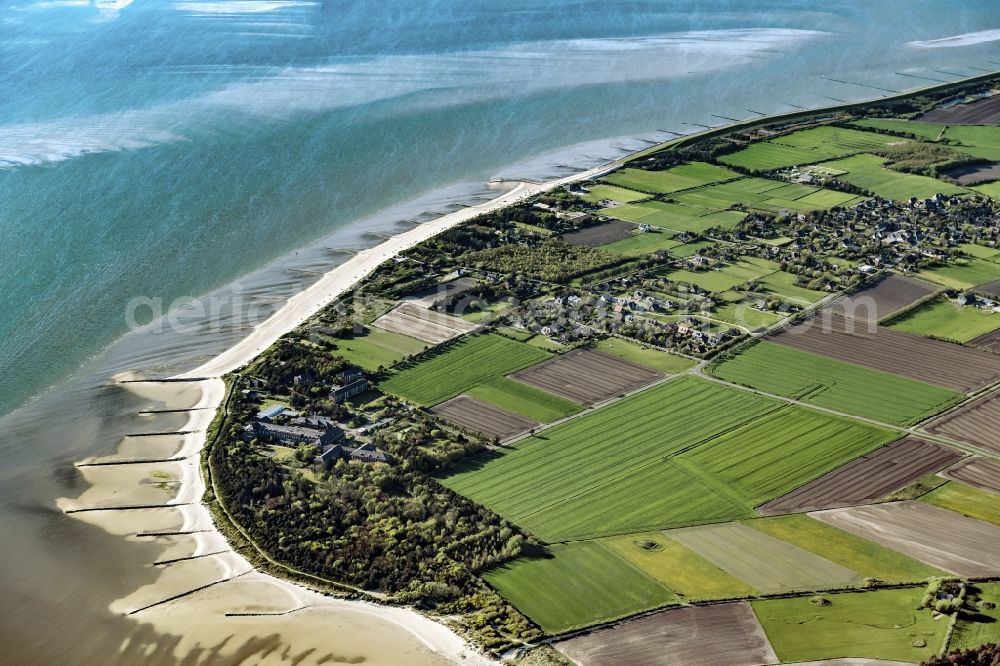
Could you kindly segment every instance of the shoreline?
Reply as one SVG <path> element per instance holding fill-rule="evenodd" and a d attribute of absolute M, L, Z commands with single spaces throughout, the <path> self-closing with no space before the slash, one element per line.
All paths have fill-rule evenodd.
<path fill-rule="evenodd" d="M 236 344 L 198 367 L 171 377 L 171 381 L 199 383 L 202 394 L 184 426 L 184 441 L 178 455 L 184 458 L 177 495 L 167 504 L 177 504 L 183 516 L 183 530 L 200 530 L 196 536 L 200 549 L 211 540 L 221 540 L 231 545 L 205 504 L 206 480 L 201 468 L 201 456 L 207 443 L 208 428 L 219 412 L 226 392 L 223 376 L 245 365 L 285 334 L 294 329 L 366 277 L 378 267 L 411 247 L 473 218 L 508 206 L 545 191 L 600 174 L 618 165 L 631 154 L 580 173 L 540 183 L 518 182 L 514 188 L 489 201 L 453 212 L 392 237 L 374 247 L 361 251 L 326 273 L 317 281 L 293 297 Z M 248 560 L 234 550 L 224 579 L 248 575 L 268 581 L 288 593 L 301 609 L 319 606 L 350 609 L 381 618 L 406 630 L 431 651 L 455 663 L 498 663 L 443 623 L 409 607 L 389 606 L 363 600 L 348 600 L 327 596 L 293 581 L 260 571 Z"/>
<path fill-rule="evenodd" d="M 184 519 L 184 529 L 202 529 L 207 531 L 197 536 L 199 548 L 213 538 L 229 544 L 224 534 L 216 525 L 211 512 L 204 502 L 206 485 L 200 462 L 207 441 L 207 428 L 216 417 L 226 394 L 223 376 L 243 366 L 265 350 L 283 335 L 293 330 L 368 276 L 379 266 L 414 246 L 475 217 L 509 206 L 532 196 L 567 184 L 588 179 L 663 147 L 720 131 L 731 131 L 742 126 L 740 122 L 689 135 L 631 153 L 589 170 L 540 183 L 518 182 L 514 188 L 489 201 L 450 213 L 393 236 L 376 246 L 360 251 L 288 300 L 275 312 L 232 346 L 196 368 L 173 376 L 170 381 L 199 382 L 203 391 L 196 406 L 201 409 L 190 414 L 184 430 L 194 432 L 185 435 L 179 455 L 184 457 L 177 495 L 165 506 L 178 504 Z M 224 580 L 246 575 L 267 581 L 288 592 L 300 608 L 323 607 L 352 609 L 376 616 L 403 628 L 436 654 L 454 662 L 469 661 L 470 650 L 481 663 L 496 663 L 443 623 L 409 607 L 388 606 L 360 600 L 347 600 L 328 597 L 295 582 L 257 570 L 247 559 L 234 550 Z M 852 106 L 913 95 L 913 91 L 899 95 L 845 105 Z M 778 122 L 783 118 L 779 115 L 756 119 L 751 124 Z M 794 116 L 823 113 L 825 109 L 821 108 L 787 115 Z M 959 86 L 975 81 L 979 76 L 948 85 Z M 924 90 L 949 86 L 930 86 Z"/>

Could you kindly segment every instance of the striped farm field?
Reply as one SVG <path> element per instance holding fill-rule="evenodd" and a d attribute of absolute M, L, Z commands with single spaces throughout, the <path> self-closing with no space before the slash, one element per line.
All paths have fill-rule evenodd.
<path fill-rule="evenodd" d="M 706 184 L 740 177 L 740 175 L 725 168 L 701 162 L 694 162 L 660 171 L 654 171 L 635 169 L 625 169 L 608 176 L 605 181 L 614 185 L 642 192 L 661 193 L 670 193 Z"/>
<path fill-rule="evenodd" d="M 877 371 L 769 342 L 761 342 L 713 368 L 712 373 L 721 379 L 839 411 L 898 425 L 908 425 L 919 422 L 959 402 L 964 397 L 958 392 L 911 379 Z"/>
<path fill-rule="evenodd" d="M 773 499 L 846 463 L 879 447 L 898 435 L 891 431 L 798 407 L 788 406 L 745 424 L 678 456 L 677 461 L 688 471 L 714 488 L 715 492 L 751 507 Z"/>
<path fill-rule="evenodd" d="M 442 479 L 443 484 L 494 510 L 547 541 L 635 532 L 705 521 L 750 516 L 750 509 L 720 494 L 668 458 L 778 407 L 778 402 L 692 377 L 683 377 L 656 386 L 614 404 L 521 441 L 511 447 L 472 459 L 465 468 Z"/>
<path fill-rule="evenodd" d="M 414 364 L 394 374 L 379 385 L 382 390 L 422 405 L 433 405 L 453 397 L 477 385 L 508 374 L 549 358 L 550 354 L 540 349 L 499 336 L 490 334 L 464 338 L 447 350 L 426 360 Z"/>
<path fill-rule="evenodd" d="M 928 198 L 940 192 L 947 195 L 967 193 L 967 189 L 937 179 L 919 175 L 903 173 L 884 167 L 885 159 L 867 154 L 859 154 L 842 159 L 824 163 L 824 167 L 848 172 L 839 178 L 882 197 L 899 201 L 905 200 L 911 197 Z"/>
<path fill-rule="evenodd" d="M 599 542 L 582 542 L 551 546 L 549 558 L 520 558 L 487 572 L 483 578 L 504 597 L 535 622 L 548 634 L 557 634 L 571 629 L 614 619 L 664 605 L 677 600 L 674 594 Z"/>

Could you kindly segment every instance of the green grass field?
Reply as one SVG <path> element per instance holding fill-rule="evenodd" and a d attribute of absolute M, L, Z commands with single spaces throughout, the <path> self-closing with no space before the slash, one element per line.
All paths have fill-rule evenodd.
<path fill-rule="evenodd" d="M 947 619 L 934 620 L 929 610 L 917 610 L 923 591 L 922 587 L 822 595 L 830 604 L 823 606 L 811 603 L 809 597 L 752 601 L 751 605 L 777 655 L 782 662 L 801 662 L 846 657 L 866 658 L 918 662 L 935 655 L 942 645 L 947 627 Z"/>
<path fill-rule="evenodd" d="M 676 457 L 677 462 L 719 494 L 747 507 L 753 507 L 777 497 L 850 461 L 875 449 L 898 436 L 890 431 L 799 407 L 787 406 L 732 430 Z"/>
<path fill-rule="evenodd" d="M 831 561 L 855 571 L 866 577 L 872 577 L 888 583 L 916 583 L 931 577 L 945 575 L 942 571 L 875 543 L 838 529 L 803 514 L 788 515 L 754 519 L 745 521 L 748 526 L 817 554 Z"/>
<path fill-rule="evenodd" d="M 994 582 L 984 582 L 971 585 L 967 594 L 967 603 L 970 608 L 976 608 L 975 613 L 964 613 L 960 615 L 949 642 L 949 650 L 976 648 L 985 643 L 1000 643 L 1000 583 Z M 995 607 L 991 609 L 975 606 L 980 601 L 992 602 Z"/>
<path fill-rule="evenodd" d="M 543 423 L 551 422 L 577 412 L 582 409 L 581 405 L 525 384 L 503 377 L 496 377 L 464 392 L 468 395 L 493 404 L 507 410 L 527 417 Z"/>
<path fill-rule="evenodd" d="M 720 267 L 702 271 L 693 271 L 685 269 L 680 269 L 666 273 L 664 277 L 675 282 L 683 282 L 696 285 L 710 291 L 717 292 L 724 292 L 752 280 L 760 280 L 774 271 L 772 267 L 759 265 L 744 261 L 740 261 L 732 264 L 727 264 Z"/>
<path fill-rule="evenodd" d="M 367 370 L 374 371 L 383 366 L 388 367 L 405 357 L 422 351 L 427 345 L 423 341 L 400 334 L 373 327 L 366 328 L 363 335 L 347 339 L 335 339 L 336 349 L 334 353 Z"/>
<path fill-rule="evenodd" d="M 670 250 L 670 254 L 679 257 L 688 257 L 697 254 L 700 250 L 715 246 L 717 244 L 712 241 L 697 241 L 678 246 Z"/>
<path fill-rule="evenodd" d="M 992 182 L 972 186 L 971 189 L 986 195 L 997 201 L 1000 201 L 1000 181 L 994 181 Z"/>
<path fill-rule="evenodd" d="M 774 324 L 782 320 L 782 316 L 775 313 L 755 309 L 746 304 L 730 303 L 726 305 L 715 308 L 712 316 L 721 320 L 752 330 Z"/>
<path fill-rule="evenodd" d="M 798 276 L 782 271 L 777 271 L 759 279 L 758 283 L 764 289 L 785 300 L 804 305 L 812 303 L 826 296 L 825 292 L 808 289 L 797 285 Z"/>
<path fill-rule="evenodd" d="M 838 160 L 824 163 L 823 166 L 848 172 L 839 178 L 886 198 L 898 201 L 905 200 L 911 197 L 928 198 L 938 193 L 949 194 L 958 194 L 967 193 L 966 189 L 929 177 L 893 171 L 884 167 L 885 159 L 865 154 L 861 154 Z"/>
<path fill-rule="evenodd" d="M 769 342 L 762 341 L 736 356 L 711 368 L 712 374 L 725 380 L 835 410 L 898 425 L 911 425 L 937 413 L 961 400 L 965 396 L 953 391 L 896 375 L 891 375 Z"/>
<path fill-rule="evenodd" d="M 979 125 L 971 126 L 951 125 L 944 131 L 944 138 L 953 144 L 957 141 L 957 145 L 951 145 L 955 149 L 977 157 L 995 161 L 1000 159 L 1000 127 L 993 125 Z"/>
<path fill-rule="evenodd" d="M 658 230 L 645 233 L 636 233 L 627 238 L 603 245 L 601 249 L 611 252 L 631 257 L 645 256 L 660 250 L 669 250 L 683 243 L 672 239 L 672 234 Z"/>
<path fill-rule="evenodd" d="M 625 535 L 604 540 L 607 546 L 647 574 L 673 591 L 685 601 L 739 598 L 754 594 L 755 590 L 744 582 L 732 576 L 679 543 L 665 537 L 662 532 L 652 532 Z"/>
<path fill-rule="evenodd" d="M 932 123 L 914 123 L 906 120 L 896 119 L 876 118 L 856 121 L 850 124 L 863 128 L 869 128 L 882 129 L 910 134 L 922 139 L 936 141 L 944 128 L 944 125 Z"/>
<path fill-rule="evenodd" d="M 852 129 L 829 126 L 822 126 L 795 132 L 766 141 L 753 144 L 742 150 L 719 158 L 722 163 L 754 170 L 772 170 L 785 167 L 813 163 L 858 152 L 880 148 L 898 139 L 892 137 Z"/>
<path fill-rule="evenodd" d="M 661 193 L 671 193 L 706 184 L 740 177 L 740 175 L 722 167 L 700 162 L 693 162 L 661 171 L 652 171 L 628 168 L 610 175 L 604 179 L 608 183 L 640 192 Z"/>
<path fill-rule="evenodd" d="M 631 203 L 649 198 L 649 195 L 644 193 L 611 185 L 601 184 L 588 186 L 589 192 L 581 197 L 583 200 L 594 203 L 607 199 L 624 203 Z"/>
<path fill-rule="evenodd" d="M 1000 254 L 1000 250 L 973 243 L 965 243 L 958 246 L 963 253 L 973 257 L 987 259 Z"/>
<path fill-rule="evenodd" d="M 633 342 L 619 338 L 609 338 L 599 342 L 595 347 L 600 351 L 611 354 L 632 362 L 657 370 L 666 374 L 675 374 L 684 371 L 696 365 L 694 360 L 649 347 L 645 348 Z"/>
<path fill-rule="evenodd" d="M 552 557 L 547 559 L 519 559 L 485 573 L 483 578 L 505 598 L 541 627 L 546 633 L 555 634 L 628 615 L 677 601 L 676 595 L 599 542 L 580 542 L 549 547 Z"/>
<path fill-rule="evenodd" d="M 716 206 L 705 206 L 692 204 L 654 201 L 640 202 L 602 210 L 604 215 L 638 223 L 648 224 L 668 231 L 702 233 L 711 228 L 718 227 L 729 230 L 733 229 L 747 214 L 739 211 L 720 210 L 730 205 L 724 201 Z"/>
<path fill-rule="evenodd" d="M 887 325 L 891 328 L 915 334 L 964 343 L 1000 327 L 1000 315 L 973 307 L 962 306 L 943 298 L 939 298 L 925 303 L 893 320 Z"/>
<path fill-rule="evenodd" d="M 442 480 L 443 484 L 492 509 L 549 542 L 641 531 L 700 522 L 750 516 L 750 509 L 729 499 L 667 458 L 777 407 L 773 401 L 691 377 L 681 377 L 556 427 L 497 452 L 476 457 Z"/>
<path fill-rule="evenodd" d="M 969 517 L 1000 525 L 1000 496 L 965 484 L 949 481 L 919 498 L 923 502 L 959 513 Z"/>
<path fill-rule="evenodd" d="M 947 265 L 921 270 L 918 275 L 925 279 L 949 288 L 962 290 L 990 282 L 1000 278 L 1000 263 L 989 260 L 976 258 L 960 258 Z"/>
<path fill-rule="evenodd" d="M 546 359 L 551 355 L 540 349 L 499 336 L 488 334 L 463 338 L 445 352 L 399 371 L 380 384 L 382 390 L 422 405 L 433 405 L 462 393 L 477 385 L 508 374 Z"/>

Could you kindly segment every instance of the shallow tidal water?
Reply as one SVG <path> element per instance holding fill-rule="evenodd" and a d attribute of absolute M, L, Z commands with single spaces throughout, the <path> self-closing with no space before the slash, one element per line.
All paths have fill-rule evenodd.
<path fill-rule="evenodd" d="M 110 379 L 125 372 L 160 378 L 188 370 L 228 347 L 320 274 L 380 237 L 497 193 L 484 184 L 492 177 L 544 179 L 596 164 L 673 135 L 748 117 L 878 96 L 1000 68 L 1000 43 L 983 32 L 1000 27 L 993 2 L 848 2 L 829 7 L 810 2 L 403 2 L 355 3 L 294 0 L 88 1 L 5 4 L 0 17 L 0 260 L 0 456 L 0 664 L 332 663 L 443 664 L 412 632 L 359 606 L 328 605 L 248 571 L 217 537 L 205 536 L 177 481 L 188 463 L 170 461 L 184 446 L 183 436 L 147 434 L 182 430 L 192 417 L 204 396 L 193 385 L 117 385 Z M 219 312 L 208 318 L 177 299 L 203 295 Z M 130 334 L 130 315 L 143 325 L 173 306 L 173 326 L 159 321 Z M 125 466 L 74 467 L 117 458 L 167 461 Z M 211 586 L 174 601 L 161 602 L 204 585 Z"/>

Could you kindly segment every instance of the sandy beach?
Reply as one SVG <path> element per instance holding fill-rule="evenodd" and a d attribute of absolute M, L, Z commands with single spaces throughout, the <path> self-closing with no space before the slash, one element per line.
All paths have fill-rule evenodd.
<path fill-rule="evenodd" d="M 297 584 L 255 571 L 251 563 L 230 547 L 201 501 L 206 487 L 199 465 L 207 429 L 224 399 L 225 385 L 222 376 L 239 368 L 374 271 L 380 265 L 418 243 L 477 216 L 505 207 L 544 191 L 605 172 L 612 163 L 579 174 L 542 183 L 519 182 L 497 198 L 434 219 L 354 255 L 295 296 L 235 345 L 198 367 L 172 378 L 180 381 L 119 384 L 127 390 L 154 401 L 175 405 L 183 403 L 190 411 L 176 438 L 156 444 L 161 461 L 79 468 L 90 486 L 79 498 L 59 501 L 59 506 L 76 517 L 132 540 L 142 541 L 142 531 L 163 531 L 171 536 L 156 537 L 163 550 L 154 566 L 168 563 L 152 581 L 113 603 L 111 611 L 151 623 L 164 634 L 185 636 L 190 645 L 177 646 L 178 655 L 204 645 L 203 629 L 234 633 L 279 632 L 288 647 L 317 651 L 332 649 L 339 655 L 346 648 L 338 640 L 324 636 L 322 628 L 329 622 L 340 622 L 358 639 L 365 632 L 380 634 L 359 640 L 358 644 L 384 643 L 398 651 L 406 641 L 385 635 L 397 631 L 416 639 L 422 652 L 408 656 L 410 663 L 496 664 L 443 624 L 410 609 L 328 597 Z M 160 507 L 135 511 L 76 511 L 93 506 L 125 506 L 158 502 Z M 87 463 L 135 461 L 135 448 L 123 444 L 116 455 Z M 274 653 L 263 662 L 283 663 L 285 657 Z M 381 664 L 378 654 L 365 653 L 365 661 Z M 386 651 L 386 664 L 398 658 L 398 652 Z M 191 617 L 198 617 L 198 631 L 191 632 Z"/>

